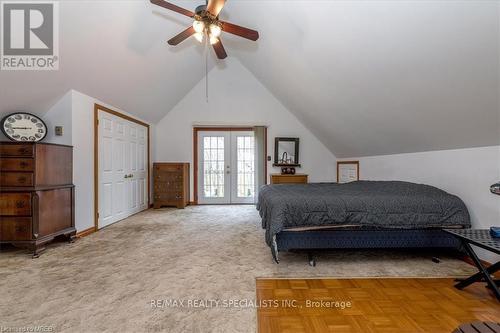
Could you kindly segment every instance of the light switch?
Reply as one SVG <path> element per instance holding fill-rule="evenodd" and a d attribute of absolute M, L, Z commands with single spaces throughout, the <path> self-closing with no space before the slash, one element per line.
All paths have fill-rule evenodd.
<path fill-rule="evenodd" d="M 63 127 L 61 126 L 55 126 L 55 135 L 58 136 L 62 136 L 63 134 Z"/>

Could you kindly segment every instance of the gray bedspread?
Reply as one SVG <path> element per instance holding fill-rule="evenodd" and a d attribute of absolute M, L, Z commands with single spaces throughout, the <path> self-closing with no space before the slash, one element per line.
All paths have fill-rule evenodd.
<path fill-rule="evenodd" d="M 285 229 L 300 227 L 349 226 L 376 228 L 397 228 L 404 229 L 450 227 L 470 227 L 470 218 L 467 208 L 461 199 L 442 190 L 431 186 L 398 181 L 358 181 L 345 184 L 325 183 L 264 185 L 259 192 L 257 208 L 262 219 L 262 227 L 266 229 L 266 241 L 268 245 L 272 246 L 276 234 Z"/>

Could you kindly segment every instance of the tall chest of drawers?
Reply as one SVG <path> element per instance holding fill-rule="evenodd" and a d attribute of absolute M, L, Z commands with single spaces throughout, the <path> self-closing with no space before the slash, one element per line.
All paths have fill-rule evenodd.
<path fill-rule="evenodd" d="M 29 248 L 35 257 L 44 249 L 45 244 L 60 236 L 64 236 L 71 241 L 77 232 L 74 225 L 74 188 L 72 177 L 72 146 L 40 143 L 26 143 L 0 142 L 0 243 L 10 243 L 16 246 Z"/>
<path fill-rule="evenodd" d="M 178 208 L 185 208 L 185 206 L 189 204 L 190 195 L 189 174 L 189 163 L 154 163 L 153 168 L 153 176 L 154 190 L 153 201 L 154 208 L 159 208 L 162 206 L 174 206 Z"/>

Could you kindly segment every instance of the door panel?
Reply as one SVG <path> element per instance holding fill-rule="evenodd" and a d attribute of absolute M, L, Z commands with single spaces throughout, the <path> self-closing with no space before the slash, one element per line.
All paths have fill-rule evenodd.
<path fill-rule="evenodd" d="M 255 187 L 255 168 L 254 133 L 250 131 L 246 132 L 242 131 L 233 131 L 231 134 L 231 154 L 232 158 L 231 171 L 231 203 L 254 203 Z"/>
<path fill-rule="evenodd" d="M 221 204 L 230 203 L 230 179 L 229 174 L 230 152 L 227 148 L 230 144 L 230 132 L 206 131 L 198 133 L 198 148 L 199 164 L 198 171 L 199 187 L 200 185 L 198 202 L 201 204 Z"/>
<path fill-rule="evenodd" d="M 98 212 L 99 211 L 98 227 L 101 228 L 147 208 L 147 146 L 146 127 L 113 115 L 103 111 L 99 110 L 98 117 L 99 122 L 98 126 L 99 144 L 98 150 L 99 162 L 98 168 L 99 192 Z"/>

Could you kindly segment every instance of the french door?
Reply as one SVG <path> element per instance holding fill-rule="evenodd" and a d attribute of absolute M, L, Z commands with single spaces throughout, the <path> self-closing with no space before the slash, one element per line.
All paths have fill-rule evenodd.
<path fill-rule="evenodd" d="M 146 127 L 99 109 L 98 114 L 98 200 L 98 229 L 118 221 L 147 208 L 148 204 L 148 182 L 147 139 L 148 132 Z"/>
<path fill-rule="evenodd" d="M 198 203 L 203 204 L 232 204 L 253 203 L 255 194 L 255 148 L 254 135 L 253 131 L 198 131 Z"/>

